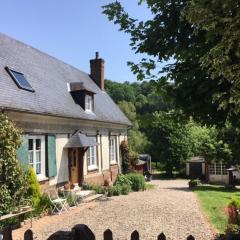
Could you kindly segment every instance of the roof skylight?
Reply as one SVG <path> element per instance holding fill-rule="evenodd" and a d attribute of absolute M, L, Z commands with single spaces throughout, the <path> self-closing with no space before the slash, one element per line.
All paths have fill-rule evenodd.
<path fill-rule="evenodd" d="M 34 90 L 27 80 L 23 73 L 18 72 L 11 69 L 7 67 L 6 68 L 6 69 L 9 74 L 14 81 L 20 89 L 23 89 L 29 91 L 34 92 Z"/>

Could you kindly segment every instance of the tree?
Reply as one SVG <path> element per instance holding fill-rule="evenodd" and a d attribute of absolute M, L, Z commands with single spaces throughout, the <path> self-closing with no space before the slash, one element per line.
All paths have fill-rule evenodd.
<path fill-rule="evenodd" d="M 189 159 L 192 155 L 191 141 L 189 132 L 187 128 L 186 122 L 181 115 L 175 112 L 157 112 L 159 113 L 154 113 L 149 122 L 148 131 L 147 135 L 151 143 L 151 154 L 154 160 L 160 159 L 165 171 L 168 176 L 172 176 L 174 169 L 179 170 L 184 165 L 185 161 Z"/>
<path fill-rule="evenodd" d="M 128 140 L 131 151 L 138 153 L 144 153 L 147 148 L 149 143 L 144 133 L 139 131 L 139 124 L 137 119 L 136 110 L 136 109 L 133 103 L 124 101 L 122 101 L 118 104 L 121 109 L 129 119 L 132 123 L 133 125 L 131 129 L 128 133 Z"/>
<path fill-rule="evenodd" d="M 229 145 L 226 140 L 221 133 L 221 131 L 214 126 L 211 127 L 204 125 L 203 126 L 197 123 L 192 120 L 191 119 L 187 125 L 187 129 L 188 129 L 191 141 L 192 152 L 194 156 L 203 156 L 207 162 L 216 161 L 214 162 L 222 161 L 226 164 L 229 165 L 231 164 L 233 159 L 232 156 L 232 151 Z"/>
<path fill-rule="evenodd" d="M 175 99 L 175 105 L 183 110 L 189 115 L 200 121 L 207 123 L 217 123 L 220 125 L 224 125 L 227 119 L 233 123 L 239 118 L 240 108 L 239 101 L 239 64 L 240 56 L 239 52 L 240 22 L 239 5 L 238 1 L 230 0 L 222 0 L 218 1 L 212 0 L 146 0 L 147 5 L 153 14 L 153 18 L 147 21 L 139 21 L 130 17 L 118 1 L 107 5 L 103 7 L 103 13 L 107 15 L 109 19 L 120 26 L 120 30 L 125 32 L 131 36 L 130 44 L 135 52 L 148 54 L 149 58 L 145 58 L 139 63 L 129 63 L 133 72 L 140 81 L 147 78 L 153 79 L 157 82 L 160 88 L 165 88 L 169 94 Z M 168 62 L 163 69 L 159 69 L 159 63 Z"/>
<path fill-rule="evenodd" d="M 4 114 L 0 114 L 0 191 L 1 195 L 0 200 L 0 212 L 4 213 L 8 213 L 21 203 L 22 200 L 27 191 L 28 185 L 28 181 L 26 175 L 24 171 L 21 167 L 17 159 L 16 154 L 17 150 L 22 142 L 21 135 L 21 131 L 15 126 L 14 122 L 9 119 Z"/>

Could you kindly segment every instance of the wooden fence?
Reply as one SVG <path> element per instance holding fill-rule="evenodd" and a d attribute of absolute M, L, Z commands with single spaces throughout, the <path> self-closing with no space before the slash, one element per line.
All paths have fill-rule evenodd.
<path fill-rule="evenodd" d="M 72 229 L 72 231 L 60 231 L 56 232 L 46 239 L 49 240 L 95 240 L 95 236 L 94 234 L 88 226 L 83 224 L 76 224 Z M 114 240 L 113 234 L 111 230 L 107 229 L 103 234 L 103 240 Z M 3 233 L 3 240 L 12 240 L 12 238 L 11 229 L 6 229 Z M 24 234 L 24 240 L 32 240 L 34 239 L 32 230 L 28 229 Z M 130 240 L 140 240 L 139 232 L 138 231 L 134 231 L 131 235 Z M 156 238 L 156 240 L 165 240 L 167 239 L 164 233 L 160 233 Z M 191 235 L 184 239 L 182 240 L 195 240 L 195 238 Z M 147 240 L 149 239 L 145 239 L 143 240 Z"/>

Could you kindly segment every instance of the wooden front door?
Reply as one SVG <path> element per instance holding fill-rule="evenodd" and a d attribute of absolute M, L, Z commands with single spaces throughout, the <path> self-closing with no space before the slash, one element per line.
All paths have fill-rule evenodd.
<path fill-rule="evenodd" d="M 83 160 L 82 149 L 78 148 L 71 148 L 73 149 L 69 149 L 69 179 L 72 184 L 77 183 L 82 183 L 83 175 Z"/>
<path fill-rule="evenodd" d="M 73 183 L 78 183 L 79 181 L 79 169 L 78 152 L 78 148 L 74 148 L 69 150 L 70 151 L 69 158 L 69 164 L 70 178 L 70 182 Z"/>

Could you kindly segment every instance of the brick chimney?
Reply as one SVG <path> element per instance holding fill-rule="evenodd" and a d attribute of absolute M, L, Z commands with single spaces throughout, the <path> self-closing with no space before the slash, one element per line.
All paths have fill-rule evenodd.
<path fill-rule="evenodd" d="M 96 55 L 95 59 L 90 60 L 90 76 L 99 87 L 102 90 L 104 90 L 104 60 L 100 58 L 99 59 L 99 54 L 100 53 L 96 52 Z"/>

